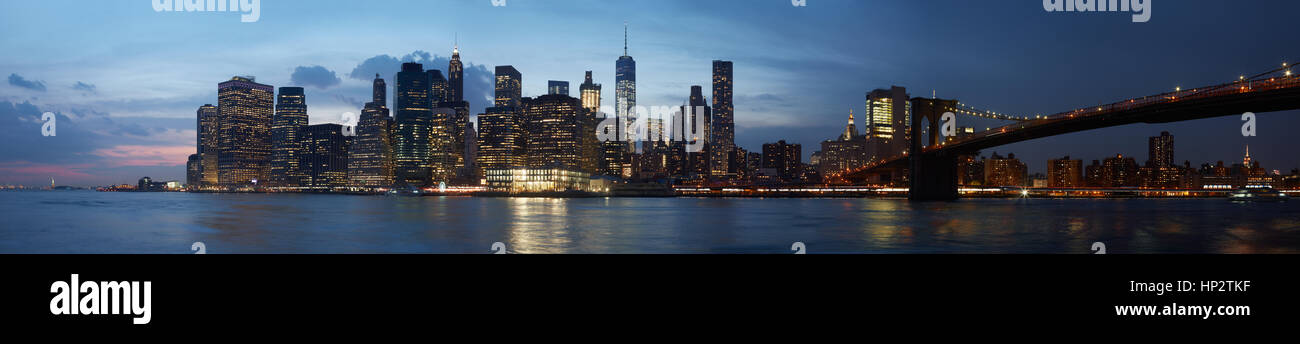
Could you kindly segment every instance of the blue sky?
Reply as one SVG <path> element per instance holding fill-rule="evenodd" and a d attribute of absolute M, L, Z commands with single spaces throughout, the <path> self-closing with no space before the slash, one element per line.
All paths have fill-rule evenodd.
<path fill-rule="evenodd" d="M 508 0 L 506 7 L 493 7 L 490 0 L 386 1 L 262 1 L 260 21 L 242 24 L 234 13 L 154 12 L 149 0 L 70 1 L 4 1 L 0 6 L 0 77 L 0 146 L 0 184 L 40 184 L 57 174 L 61 184 L 90 185 L 130 182 L 146 174 L 157 179 L 184 179 L 184 156 L 193 152 L 195 108 L 216 101 L 216 84 L 234 75 L 252 75 L 273 86 L 306 86 L 312 123 L 337 122 L 343 112 L 358 112 L 375 71 L 389 80 L 402 60 L 427 61 L 441 70 L 457 38 L 467 67 L 469 99 L 476 110 L 486 106 L 492 66 L 511 64 L 523 74 L 525 96 L 544 94 L 547 80 L 568 80 L 576 87 L 587 69 L 605 86 L 604 104 L 613 106 L 613 63 L 622 52 L 622 23 L 630 22 L 630 52 L 637 60 L 640 105 L 679 105 L 687 98 L 691 84 L 709 87 L 712 59 L 735 61 L 737 142 L 750 150 L 780 139 L 804 144 L 805 159 L 824 140 L 838 136 L 850 108 L 862 118 L 865 92 L 894 85 L 907 87 L 913 96 L 937 95 L 1005 113 L 1051 113 L 1186 87 L 1220 83 L 1300 59 L 1292 13 L 1300 12 L 1300 3 L 1289 1 L 1154 0 L 1150 23 L 1132 23 L 1127 13 L 1045 13 L 1040 1 L 913 1 L 807 0 L 807 7 L 796 8 L 787 0 Z M 1238 119 L 1228 117 L 1158 125 L 1136 125 L 1072 134 L 1001 147 L 985 152 L 1016 153 L 1036 172 L 1045 171 L 1046 159 L 1068 154 L 1088 161 L 1121 152 L 1145 160 L 1146 138 L 1167 130 L 1176 135 L 1178 162 L 1239 161 L 1244 145 L 1271 170 L 1300 167 L 1288 132 L 1300 126 L 1296 111 L 1260 115 L 1260 137 L 1241 138 Z M 38 115 L 46 110 L 60 114 L 58 137 L 40 137 Z M 997 122 L 963 119 L 961 125 L 996 127 Z"/>

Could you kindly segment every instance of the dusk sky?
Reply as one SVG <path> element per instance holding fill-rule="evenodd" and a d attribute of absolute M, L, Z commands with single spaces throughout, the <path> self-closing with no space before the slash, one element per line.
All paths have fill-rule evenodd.
<path fill-rule="evenodd" d="M 512 65 L 523 74 L 525 97 L 545 94 L 547 80 L 568 80 L 575 94 L 586 69 L 604 86 L 603 105 L 614 105 L 614 61 L 622 54 L 624 21 L 630 24 L 630 54 L 638 63 L 638 104 L 680 106 L 694 84 L 710 89 L 712 59 L 731 60 L 735 63 L 736 143 L 752 151 L 779 140 L 803 144 L 804 159 L 841 132 L 851 108 L 864 129 L 865 92 L 901 85 L 913 96 L 951 98 L 989 110 L 1013 114 L 1047 114 L 1185 88 L 1223 83 L 1300 61 L 1295 19 L 1300 1 L 1154 0 L 1149 23 L 1133 23 L 1129 13 L 1048 13 L 1039 1 L 921 1 L 807 0 L 807 7 L 795 7 L 787 0 L 508 0 L 505 7 L 494 7 L 491 0 L 368 1 L 261 1 L 260 21 L 242 24 L 238 13 L 155 12 L 149 0 L 93 1 L 25 1 L 0 2 L 0 110 L 0 184 L 41 185 L 56 177 L 60 185 L 86 186 L 133 182 L 144 175 L 159 180 L 184 180 L 186 156 L 195 152 L 195 109 L 204 104 L 216 104 L 216 84 L 236 75 L 253 75 L 263 84 L 306 87 L 311 123 L 339 122 L 342 112 L 359 112 L 376 72 L 390 82 L 401 61 L 416 61 L 444 70 L 456 39 L 466 66 L 467 98 L 476 114 L 490 103 L 493 66 Z M 1045 172 L 1047 159 L 1067 155 L 1088 162 L 1121 152 L 1145 162 L 1147 138 L 1169 130 L 1175 137 L 1177 162 L 1240 161 L 1246 143 L 1267 169 L 1287 171 L 1300 166 L 1293 131 L 1300 128 L 1300 111 L 1260 114 L 1258 137 L 1242 138 L 1239 118 L 1233 116 L 1166 124 L 1141 124 L 1078 133 L 999 147 L 982 153 L 1015 153 L 1033 172 Z M 41 137 L 41 112 L 58 113 L 57 137 Z M 992 127 L 1003 123 L 962 117 L 959 126 Z"/>

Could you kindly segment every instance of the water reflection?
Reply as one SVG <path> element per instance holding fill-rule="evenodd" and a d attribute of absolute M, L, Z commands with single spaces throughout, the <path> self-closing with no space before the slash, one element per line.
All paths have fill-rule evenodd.
<path fill-rule="evenodd" d="M 1247 205 L 1232 204 L 1219 200 L 1089 200 L 975 199 L 946 203 L 915 203 L 894 199 L 584 198 L 580 199 L 439 197 L 408 198 L 317 195 L 261 195 L 125 194 L 82 192 L 0 192 L 0 212 L 6 220 L 0 233 L 0 253 L 188 253 L 191 242 L 204 241 L 211 253 L 488 253 L 491 243 L 501 241 L 517 253 L 788 253 L 792 242 L 805 242 L 810 253 L 1089 253 L 1092 242 L 1105 242 L 1110 253 L 1300 253 L 1300 202 Z"/>

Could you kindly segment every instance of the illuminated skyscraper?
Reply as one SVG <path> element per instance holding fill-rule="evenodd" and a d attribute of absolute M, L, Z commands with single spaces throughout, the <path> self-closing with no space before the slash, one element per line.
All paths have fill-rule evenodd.
<path fill-rule="evenodd" d="M 763 144 L 762 149 L 762 159 L 760 167 L 766 169 L 772 169 L 776 170 L 778 176 L 784 181 L 789 181 L 796 180 L 802 172 L 802 152 L 800 144 L 789 144 L 782 140 L 778 141 L 780 142 Z"/>
<path fill-rule="evenodd" d="M 601 84 L 594 83 L 592 79 L 592 71 L 586 71 L 584 82 L 580 87 L 580 95 L 583 107 L 593 114 L 599 113 L 601 102 Z"/>
<path fill-rule="evenodd" d="M 343 135 L 343 127 L 339 124 L 320 124 L 307 126 L 302 132 L 302 169 L 305 173 L 302 182 L 302 187 L 323 190 L 347 186 L 348 180 L 347 176 L 348 170 L 347 164 L 349 139 Z"/>
<path fill-rule="evenodd" d="M 871 160 L 886 158 L 899 155 L 906 151 L 910 145 L 908 128 L 911 108 L 909 98 L 905 88 L 894 86 L 887 90 L 879 89 L 869 92 L 866 96 L 866 118 L 867 122 L 866 135 L 870 138 Z"/>
<path fill-rule="evenodd" d="M 276 111 L 273 121 L 272 130 L 272 150 L 270 179 L 266 185 L 280 187 L 299 187 L 303 173 L 300 167 L 301 142 L 299 137 L 300 133 L 308 124 L 307 106 L 305 102 L 305 95 L 303 87 L 281 87 L 277 96 Z"/>
<path fill-rule="evenodd" d="M 218 162 L 220 134 L 218 107 L 206 103 L 197 110 L 197 117 L 198 147 L 197 152 L 200 156 L 201 162 L 199 167 L 200 171 L 200 182 L 196 186 L 214 186 L 218 184 Z"/>
<path fill-rule="evenodd" d="M 711 128 L 710 153 L 710 167 L 712 176 L 719 177 L 737 174 L 736 167 L 730 165 L 731 155 L 734 148 L 734 141 L 733 64 L 729 61 L 714 60 L 713 65 L 713 102 Z"/>
<path fill-rule="evenodd" d="M 389 110 L 382 101 L 385 97 L 384 80 L 376 75 L 373 101 L 366 104 L 359 119 L 356 135 L 348 152 L 348 176 L 351 186 L 368 187 L 388 187 L 394 185 L 395 179 L 394 151 L 392 141 L 392 131 L 393 123 Z"/>
<path fill-rule="evenodd" d="M 507 65 L 503 66 L 497 66 L 495 69 L 495 107 L 520 107 L 522 96 L 522 80 L 521 73 L 512 66 Z"/>
<path fill-rule="evenodd" d="M 437 69 L 431 69 L 427 71 L 430 79 L 430 103 L 436 107 L 441 103 L 449 101 L 448 95 L 449 89 L 449 85 L 447 80 L 443 75 L 441 71 Z"/>
<path fill-rule="evenodd" d="M 420 187 L 431 185 L 431 127 L 433 119 L 433 111 L 429 95 L 431 89 L 429 77 L 420 63 L 405 63 L 395 78 L 395 125 L 394 140 L 396 184 Z"/>
<path fill-rule="evenodd" d="M 526 165 L 524 125 L 521 88 L 522 80 L 521 74 L 511 66 L 497 66 L 495 72 L 495 106 L 486 109 L 485 113 L 478 117 L 478 143 L 477 162 L 480 168 L 485 170 L 521 167 Z"/>
<path fill-rule="evenodd" d="M 1025 186 L 1025 182 L 1027 175 L 1027 166 L 1012 154 L 1010 154 L 1005 158 L 994 152 L 991 158 L 984 161 L 984 177 L 986 186 Z"/>
<path fill-rule="evenodd" d="M 618 58 L 616 62 L 616 90 L 615 109 L 619 124 L 617 137 L 624 138 L 635 138 L 635 126 L 637 115 L 635 111 L 636 101 L 636 62 L 628 53 L 627 26 L 625 22 L 625 40 L 624 55 Z M 632 149 L 632 142 L 626 142 L 628 149 Z"/>
<path fill-rule="evenodd" d="M 1156 168 L 1165 168 L 1174 167 L 1174 138 L 1168 131 L 1160 133 L 1162 135 L 1149 138 L 1149 167 Z"/>
<path fill-rule="evenodd" d="M 711 174 L 709 167 L 709 153 L 710 125 L 712 121 L 711 108 L 708 104 L 708 100 L 702 95 L 702 86 L 694 85 L 690 87 L 690 94 L 687 106 L 682 109 L 679 123 L 674 124 L 681 132 L 683 140 L 675 140 L 673 144 L 683 146 L 679 153 L 684 153 L 681 174 L 686 175 L 707 176 Z M 695 152 L 686 151 L 685 145 L 702 145 L 699 151 Z M 702 122 L 704 126 L 697 126 Z M 680 150 L 672 149 L 676 152 Z"/>
<path fill-rule="evenodd" d="M 579 114 L 582 109 L 580 99 L 560 95 L 545 95 L 528 102 L 525 107 L 526 117 L 530 122 L 526 125 L 527 131 L 527 166 L 533 168 L 561 168 L 573 170 L 582 168 L 581 159 Z"/>
<path fill-rule="evenodd" d="M 236 187 L 256 184 L 267 179 L 270 171 L 270 159 L 272 148 L 272 137 L 271 130 L 275 99 L 273 86 L 256 83 L 252 77 L 237 77 L 228 81 L 220 83 L 218 91 L 219 130 L 218 159 L 218 185 L 226 187 Z"/>
<path fill-rule="evenodd" d="M 448 84 L 447 97 L 445 101 L 456 102 L 464 101 L 464 91 L 463 66 L 460 57 L 458 45 L 453 47 L 453 54 L 449 64 L 448 75 Z"/>

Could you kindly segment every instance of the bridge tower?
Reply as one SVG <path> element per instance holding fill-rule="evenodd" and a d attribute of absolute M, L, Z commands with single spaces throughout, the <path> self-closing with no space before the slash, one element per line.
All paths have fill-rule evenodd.
<path fill-rule="evenodd" d="M 909 160 L 909 179 L 910 185 L 909 200 L 918 201 L 949 201 L 958 199 L 957 164 L 958 153 L 947 149 L 927 154 L 923 148 L 937 145 L 944 139 L 940 132 L 940 117 L 949 109 L 956 108 L 958 101 L 933 98 L 912 98 L 911 103 L 912 108 L 911 115 Z M 929 134 L 928 144 L 923 146 L 922 125 L 926 126 Z"/>

